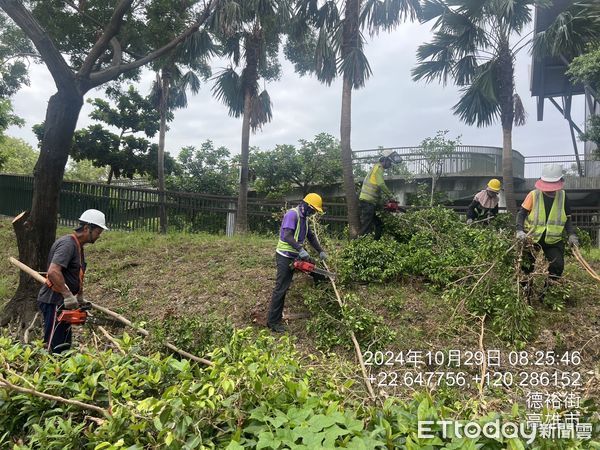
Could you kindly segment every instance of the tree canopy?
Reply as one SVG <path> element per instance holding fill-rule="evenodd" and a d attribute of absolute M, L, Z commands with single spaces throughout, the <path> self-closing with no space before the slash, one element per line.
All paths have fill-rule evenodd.
<path fill-rule="evenodd" d="M 287 144 L 277 145 L 273 150 L 252 152 L 250 159 L 250 166 L 256 177 L 254 187 L 257 191 L 270 197 L 279 197 L 290 192 L 295 188 L 299 188 L 302 195 L 307 193 L 315 186 L 321 186 L 340 182 L 342 178 L 342 168 L 339 156 L 340 144 L 338 140 L 326 133 L 320 133 L 311 141 L 301 139 L 298 147 Z"/>

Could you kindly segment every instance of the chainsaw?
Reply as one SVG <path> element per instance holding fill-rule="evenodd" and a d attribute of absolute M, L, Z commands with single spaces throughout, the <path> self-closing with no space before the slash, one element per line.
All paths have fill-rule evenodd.
<path fill-rule="evenodd" d="M 57 318 L 58 322 L 74 325 L 83 325 L 87 323 L 90 324 L 101 325 L 124 326 L 119 322 L 95 317 L 88 313 L 92 308 L 90 302 L 84 302 L 79 308 L 72 310 L 62 310 Z"/>
<path fill-rule="evenodd" d="M 308 274 L 313 273 L 317 274 L 331 278 L 335 278 L 336 274 L 317 267 L 315 263 L 309 260 L 296 259 L 293 263 L 293 268 L 300 271 Z"/>
<path fill-rule="evenodd" d="M 406 212 L 406 210 L 400 206 L 398 202 L 394 200 L 390 200 L 385 203 L 383 207 L 384 211 L 389 212 L 395 213 L 400 212 Z"/>

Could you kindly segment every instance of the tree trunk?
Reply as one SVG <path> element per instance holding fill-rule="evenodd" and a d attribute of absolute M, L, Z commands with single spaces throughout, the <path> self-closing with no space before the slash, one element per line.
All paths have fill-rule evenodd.
<path fill-rule="evenodd" d="M 432 181 L 430 197 L 430 207 L 433 207 L 434 205 L 434 194 L 435 190 L 436 180 L 434 176 L 432 176 Z"/>
<path fill-rule="evenodd" d="M 235 229 L 236 233 L 246 233 L 248 230 L 247 205 L 248 191 L 248 176 L 249 154 L 250 120 L 250 114 L 252 94 L 250 90 L 247 90 L 244 98 L 244 110 L 242 128 L 241 153 L 240 158 L 240 178 L 239 191 Z"/>
<path fill-rule="evenodd" d="M 111 166 L 110 168 L 108 177 L 107 182 L 106 184 L 109 185 L 111 184 L 114 172 L 113 168 Z"/>
<path fill-rule="evenodd" d="M 163 68 L 161 83 L 161 92 L 159 109 L 160 111 L 160 120 L 157 169 L 159 196 L 159 212 L 160 232 L 164 235 L 167 231 L 167 219 L 166 208 L 164 159 L 166 124 L 170 78 L 170 74 Z"/>
<path fill-rule="evenodd" d="M 499 87 L 499 98 L 503 136 L 503 152 L 502 156 L 503 174 L 503 185 L 505 193 L 507 211 L 513 214 L 517 212 L 514 190 L 512 147 L 512 130 L 514 118 L 514 58 L 510 50 L 508 39 L 503 39 L 500 45 L 499 58 L 499 71 L 498 75 Z"/>
<path fill-rule="evenodd" d="M 83 95 L 69 94 L 59 91 L 50 98 L 45 119 L 45 129 L 39 157 L 34 170 L 33 195 L 31 210 L 19 216 L 12 222 L 16 236 L 20 261 L 37 271 L 46 271 L 48 254 L 53 243 L 56 238 L 57 218 L 59 203 L 60 190 L 68 155 L 77 121 L 83 102 Z M 39 285 L 26 274 L 21 273 L 17 290 L 14 296 L 5 306 L 0 317 L 0 325 L 4 326 L 13 319 L 17 319 L 22 327 L 28 326 L 37 310 L 36 300 Z"/>
<path fill-rule="evenodd" d="M 513 214 L 517 213 L 516 201 L 514 193 L 513 163 L 512 152 L 512 127 L 508 128 L 503 127 L 503 154 L 502 158 L 503 174 L 503 185 L 505 193 L 507 211 Z"/>
<path fill-rule="evenodd" d="M 360 229 L 359 206 L 353 172 L 351 140 L 351 113 L 352 91 L 356 83 L 360 83 L 359 78 L 351 79 L 351 73 L 343 73 L 343 86 L 340 127 L 341 157 L 343 172 L 343 183 L 346 199 L 349 228 L 349 236 L 352 240 L 357 237 Z M 343 60 L 355 49 L 360 45 L 360 37 L 359 19 L 361 0 L 345 0 L 345 17 L 343 22 L 341 55 Z"/>

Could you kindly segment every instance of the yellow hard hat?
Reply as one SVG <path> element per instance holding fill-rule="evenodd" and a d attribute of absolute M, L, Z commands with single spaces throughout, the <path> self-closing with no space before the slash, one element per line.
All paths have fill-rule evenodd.
<path fill-rule="evenodd" d="M 487 187 L 488 189 L 495 192 L 499 192 L 501 189 L 501 182 L 497 179 L 492 179 L 488 182 Z"/>
<path fill-rule="evenodd" d="M 303 201 L 319 212 L 321 213 L 323 212 L 322 205 L 322 200 L 321 196 L 315 193 L 309 193 L 304 197 Z"/>

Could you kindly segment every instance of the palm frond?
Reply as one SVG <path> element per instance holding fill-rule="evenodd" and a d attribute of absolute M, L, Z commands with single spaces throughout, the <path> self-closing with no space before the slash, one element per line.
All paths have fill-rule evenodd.
<path fill-rule="evenodd" d="M 419 17 L 421 12 L 421 6 L 419 0 L 367 0 L 363 5 L 360 15 L 360 22 L 363 26 L 367 26 L 371 34 L 375 34 L 382 30 L 389 31 L 402 21 L 408 19 L 412 21 Z"/>
<path fill-rule="evenodd" d="M 501 22 L 507 25 L 512 30 L 519 33 L 523 30 L 524 26 L 531 22 L 531 13 L 535 0 L 500 0 L 498 8 L 498 16 Z"/>
<path fill-rule="evenodd" d="M 178 60 L 185 64 L 192 64 L 199 59 L 204 59 L 212 57 L 218 54 L 218 48 L 214 43 L 209 33 L 204 28 L 191 34 L 189 38 L 184 41 L 178 48 L 177 54 Z"/>
<path fill-rule="evenodd" d="M 460 86 L 464 86 L 471 83 L 477 72 L 479 66 L 475 57 L 471 55 L 467 55 L 457 61 L 453 69 L 453 73 L 455 80 L 456 84 Z"/>
<path fill-rule="evenodd" d="M 190 89 L 193 94 L 199 93 L 201 83 L 198 77 L 195 72 L 190 70 L 183 75 L 180 80 L 179 86 L 184 90 Z"/>
<path fill-rule="evenodd" d="M 424 61 L 418 64 L 411 70 L 411 74 L 414 81 L 419 81 L 423 80 L 428 83 L 437 80 L 441 81 L 445 85 L 447 84 L 448 80 L 452 73 L 454 68 L 454 62 L 450 60 L 433 60 L 429 61 Z"/>
<path fill-rule="evenodd" d="M 438 19 L 443 18 L 444 14 L 448 13 L 450 10 L 448 6 L 444 0 L 423 0 L 421 8 L 421 22 L 424 23 L 434 19 Z"/>
<path fill-rule="evenodd" d="M 251 129 L 255 131 L 260 128 L 265 124 L 271 121 L 273 116 L 272 113 L 272 104 L 268 92 L 264 90 L 257 96 L 253 96 L 250 105 L 249 120 Z"/>
<path fill-rule="evenodd" d="M 351 81 L 353 89 L 358 89 L 364 86 L 366 81 L 372 73 L 369 63 L 366 56 L 361 48 L 356 47 L 349 50 L 344 57 L 340 58 L 339 62 L 339 70 L 344 76 L 344 78 Z"/>
<path fill-rule="evenodd" d="M 533 54 L 539 57 L 546 55 L 550 55 L 554 56 L 563 55 L 571 57 L 581 54 L 585 51 L 588 45 L 600 42 L 600 5 L 582 2 L 576 3 L 570 8 L 559 14 L 553 23 L 544 31 L 537 34 L 534 39 L 533 44 Z"/>
<path fill-rule="evenodd" d="M 500 105 L 496 95 L 495 89 L 496 83 L 495 68 L 496 62 L 493 61 L 481 66 L 476 77 L 468 87 L 461 89 L 461 97 L 457 104 L 453 105 L 453 112 L 464 122 L 469 125 L 475 124 L 479 127 L 492 125 L 500 116 Z"/>
<path fill-rule="evenodd" d="M 317 38 L 314 63 L 315 61 L 315 70 L 317 78 L 328 85 L 330 85 L 337 75 L 336 53 L 332 47 L 330 40 L 330 37 L 324 28 L 321 28 Z"/>
<path fill-rule="evenodd" d="M 234 0 L 223 0 L 217 2 L 217 6 L 210 17 L 209 24 L 210 29 L 224 35 L 231 35 L 239 30 L 240 23 L 242 22 L 242 11 L 239 2 Z"/>
<path fill-rule="evenodd" d="M 213 78 L 215 82 L 212 88 L 212 92 L 214 96 L 228 107 L 230 116 L 239 117 L 243 113 L 244 105 L 244 94 L 241 77 L 239 75 L 233 68 L 226 68 Z"/>
<path fill-rule="evenodd" d="M 527 116 L 524 106 L 520 97 L 516 92 L 513 96 L 514 118 L 514 122 L 515 126 L 521 126 L 525 125 Z"/>

